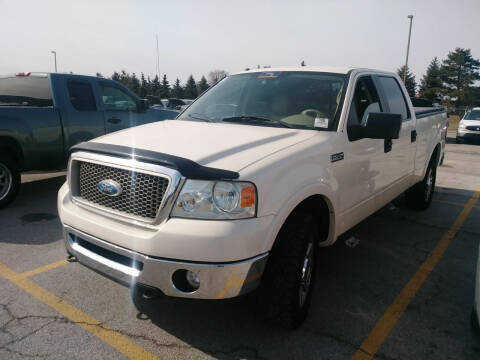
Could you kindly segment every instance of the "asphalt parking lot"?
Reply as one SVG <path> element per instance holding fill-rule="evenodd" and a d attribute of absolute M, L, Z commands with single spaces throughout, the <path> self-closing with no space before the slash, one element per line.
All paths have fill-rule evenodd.
<path fill-rule="evenodd" d="M 423 213 L 407 210 L 401 197 L 358 225 L 329 248 L 322 249 L 311 311 L 306 322 L 295 332 L 286 332 L 264 323 L 254 315 L 248 301 L 175 301 L 164 299 L 155 300 L 147 314 L 138 314 L 131 302 L 128 288 L 110 280 L 79 264 L 67 262 L 56 207 L 56 192 L 66 178 L 27 175 L 18 199 L 10 206 L 0 211 L 0 359 L 205 359 L 368 359 L 373 354 L 375 359 L 480 359 L 480 340 L 471 332 L 470 319 L 473 298 L 475 269 L 480 233 L 480 145 L 454 144 L 450 137 L 444 166 L 438 169 L 437 191 L 431 208 Z"/>

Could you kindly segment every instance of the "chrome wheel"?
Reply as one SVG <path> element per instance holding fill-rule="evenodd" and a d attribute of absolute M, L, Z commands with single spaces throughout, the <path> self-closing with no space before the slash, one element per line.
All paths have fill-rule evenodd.
<path fill-rule="evenodd" d="M 428 201 L 430 198 L 431 194 L 433 190 L 433 182 L 434 180 L 433 171 L 431 167 L 428 171 L 428 173 L 426 179 L 425 187 L 425 191 L 424 195 L 425 201 Z"/>
<path fill-rule="evenodd" d="M 308 296 L 310 290 L 313 270 L 314 254 L 313 243 L 309 243 L 307 247 L 306 253 L 303 262 L 299 292 L 299 308 L 302 308 L 304 305 Z"/>
<path fill-rule="evenodd" d="M 4 199 L 8 194 L 10 191 L 12 187 L 12 174 L 9 168 L 3 164 L 1 162 L 0 164 L 0 200 Z"/>

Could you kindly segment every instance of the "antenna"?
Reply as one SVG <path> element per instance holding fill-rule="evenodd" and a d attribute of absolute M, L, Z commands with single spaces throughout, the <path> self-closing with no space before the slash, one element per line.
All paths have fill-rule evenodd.
<path fill-rule="evenodd" d="M 156 34 L 156 58 L 157 56 L 156 63 L 156 70 L 158 78 L 160 79 L 159 64 L 159 51 L 158 38 L 158 34 Z"/>

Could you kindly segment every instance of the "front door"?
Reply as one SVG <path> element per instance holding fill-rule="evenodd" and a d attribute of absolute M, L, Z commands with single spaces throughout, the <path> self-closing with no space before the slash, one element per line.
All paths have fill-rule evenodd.
<path fill-rule="evenodd" d="M 109 82 L 99 82 L 99 86 L 100 98 L 103 104 L 106 132 L 108 133 L 135 126 L 143 123 L 142 118 L 145 117 L 145 113 L 139 113 L 137 109 L 137 99 L 119 86 L 118 87 Z"/>

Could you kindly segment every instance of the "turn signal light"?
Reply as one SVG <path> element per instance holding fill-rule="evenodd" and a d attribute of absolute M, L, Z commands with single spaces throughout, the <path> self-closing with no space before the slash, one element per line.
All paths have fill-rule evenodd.
<path fill-rule="evenodd" d="M 254 205 L 255 203 L 255 190 L 254 186 L 248 186 L 241 189 L 241 207 L 244 208 L 250 207 Z"/>

